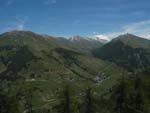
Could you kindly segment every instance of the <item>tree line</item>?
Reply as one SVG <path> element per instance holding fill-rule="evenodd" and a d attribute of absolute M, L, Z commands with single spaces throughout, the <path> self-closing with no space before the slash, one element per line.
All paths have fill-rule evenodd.
<path fill-rule="evenodd" d="M 25 110 L 26 113 L 148 113 L 148 112 L 145 106 L 145 99 L 143 93 L 143 84 L 141 79 L 137 77 L 136 79 L 131 82 L 131 83 L 126 80 L 122 79 L 112 90 L 110 93 L 111 94 L 110 98 L 105 100 L 100 97 L 95 97 L 93 94 L 92 87 L 87 87 L 84 92 L 82 96 L 82 100 L 75 95 L 70 84 L 65 85 L 63 89 L 59 94 L 58 99 L 59 103 L 58 103 L 50 109 L 43 109 L 39 111 L 34 111 L 32 103 L 32 90 L 29 91 L 29 94 L 27 106 L 28 106 L 28 110 Z M 0 93 L 0 113 L 23 113 L 19 111 L 19 101 L 14 97 L 7 96 L 7 95 L 1 88 Z M 103 111 L 103 110 L 105 107 L 106 111 Z M 110 107 L 107 109 L 108 105 Z M 103 107 L 101 105 L 105 106 Z M 131 87 L 132 84 L 132 89 Z"/>

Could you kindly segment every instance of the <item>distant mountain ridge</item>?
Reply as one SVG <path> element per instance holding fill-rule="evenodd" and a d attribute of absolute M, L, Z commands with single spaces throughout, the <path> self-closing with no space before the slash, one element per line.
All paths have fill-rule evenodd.
<path fill-rule="evenodd" d="M 52 48 L 57 46 L 62 47 L 68 48 L 73 50 L 89 54 L 91 54 L 91 50 L 102 46 L 104 44 L 100 42 L 95 40 L 90 41 L 85 39 L 86 38 L 80 38 L 80 37 L 78 38 L 79 40 L 74 41 L 70 39 L 68 39 L 61 37 L 57 37 L 45 35 L 34 33 L 30 31 L 10 31 L 12 32 L 7 32 L 0 35 L 2 39 L 4 37 L 5 37 L 4 40 L 6 40 L 8 43 L 8 40 L 12 40 L 16 41 L 16 43 L 22 43 L 18 41 L 21 40 L 25 43 L 23 44 L 28 44 L 27 41 L 28 40 L 33 40 L 30 43 L 34 41 L 40 40 L 45 43 L 43 46 L 51 46 Z M 15 40 L 15 37 L 20 37 L 23 39 L 17 39 Z M 12 37 L 14 39 L 8 39 L 8 37 Z M 41 45 L 40 42 L 39 45 Z"/>
<path fill-rule="evenodd" d="M 74 36 L 68 39 L 73 42 L 81 42 L 79 41 L 83 42 L 86 41 L 93 42 L 97 42 L 104 43 L 104 44 L 108 42 L 109 42 L 109 40 L 96 36 L 92 38 L 86 37 L 82 37 L 78 35 L 76 36 Z"/>
<path fill-rule="evenodd" d="M 49 73 L 49 68 L 53 68 L 50 70 L 56 72 L 58 70 L 59 73 L 59 68 L 61 68 L 60 71 L 65 69 L 72 73 L 72 74 L 69 75 L 77 75 L 71 70 L 76 69 L 81 70 L 82 74 L 79 76 L 88 74 L 87 73 L 88 68 L 92 65 L 101 65 L 105 64 L 104 62 L 99 59 L 93 57 L 93 56 L 89 55 L 90 53 L 94 48 L 100 47 L 103 45 L 99 42 L 87 42 L 89 43 L 84 42 L 78 43 L 72 42 L 64 38 L 58 37 L 58 38 L 50 36 L 37 34 L 29 31 L 13 31 L 11 32 L 4 33 L 0 35 L 0 68 L 1 66 L 0 72 L 2 72 L 0 76 L 2 77 L 6 75 L 7 75 L 8 79 L 10 75 L 10 72 L 15 72 L 11 74 L 15 76 L 20 76 L 22 72 L 23 71 L 27 69 L 32 69 L 30 70 L 29 71 L 29 76 L 27 75 L 28 78 L 31 75 L 30 71 L 33 69 L 34 71 L 40 75 L 42 71 L 42 73 Z M 92 74 L 97 75 L 97 71 L 100 69 L 96 69 L 102 66 L 96 66 L 98 67 L 92 66 L 93 72 L 91 70 L 88 75 Z M 79 63 L 83 61 L 83 64 Z M 45 72 L 43 71 L 46 70 Z"/>
<path fill-rule="evenodd" d="M 121 40 L 127 40 L 125 39 L 117 39 L 112 41 L 105 44 L 98 41 L 92 41 L 79 37 L 72 41 L 61 37 L 56 37 L 34 33 L 29 31 L 12 31 L 0 35 L 0 77 L 1 85 L 0 89 L 3 89 L 5 93 L 8 97 L 14 97 L 14 100 L 10 101 L 9 102 L 7 98 L 0 102 L 4 107 L 10 108 L 3 102 L 7 101 L 11 104 L 13 108 L 17 107 L 19 111 L 14 113 L 25 113 L 29 112 L 40 113 L 61 113 L 65 107 L 69 105 L 72 113 L 84 113 L 85 105 L 89 105 L 94 109 L 95 113 L 116 113 L 115 106 L 118 101 L 118 97 L 125 93 L 131 102 L 132 107 L 133 98 L 129 98 L 136 94 L 133 89 L 139 87 L 138 80 L 135 85 L 132 76 L 128 73 L 137 72 L 141 69 L 147 77 L 142 74 L 141 78 L 147 82 L 145 83 L 141 82 L 142 86 L 142 90 L 137 89 L 144 94 L 146 94 L 142 100 L 146 101 L 146 108 L 150 108 L 149 101 L 149 86 L 150 80 L 148 78 L 150 74 L 150 55 L 147 48 L 146 48 L 141 44 L 137 41 L 131 41 L 134 39 L 128 39 L 130 43 Z M 120 86 L 125 86 L 125 90 L 123 92 L 124 87 L 120 87 L 119 83 L 124 77 L 126 84 Z M 138 42 L 138 47 L 132 46 L 132 43 L 135 43 Z M 127 92 L 124 92 L 127 87 Z M 4 98 L 1 95 L 1 100 Z M 16 101 L 16 104 L 11 103 Z M 142 43 L 146 43 L 144 40 Z M 138 98 L 141 96 L 134 96 L 137 97 Z M 119 87 L 120 91 L 117 87 Z"/>
<path fill-rule="evenodd" d="M 97 57 L 113 62 L 114 62 L 120 66 L 122 66 L 131 71 L 135 71 L 135 70 L 139 69 L 144 71 L 145 69 L 149 70 L 150 64 L 150 40 L 149 40 L 129 34 L 125 34 L 125 35 L 118 36 L 118 37 L 114 39 L 110 42 L 106 44 L 100 48 L 95 49 L 93 52 L 93 54 Z"/>
<path fill-rule="evenodd" d="M 140 47 L 145 48 L 150 48 L 150 40 L 144 38 L 134 35 L 127 33 L 128 34 L 121 35 L 113 39 L 112 42 L 119 41 L 123 42 L 123 43 L 133 47 L 136 48 Z"/>

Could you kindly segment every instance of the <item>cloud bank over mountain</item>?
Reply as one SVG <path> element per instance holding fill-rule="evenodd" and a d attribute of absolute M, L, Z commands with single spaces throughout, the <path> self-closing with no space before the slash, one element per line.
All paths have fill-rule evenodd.
<path fill-rule="evenodd" d="M 102 34 L 96 35 L 97 36 L 104 37 L 105 38 L 112 39 L 118 36 L 119 35 L 125 34 L 128 33 L 134 34 L 141 37 L 148 39 L 150 39 L 150 20 L 145 20 L 147 21 L 135 22 L 137 23 L 132 23 L 125 25 L 123 25 L 120 29 L 120 31 L 112 32 L 110 32 Z"/>

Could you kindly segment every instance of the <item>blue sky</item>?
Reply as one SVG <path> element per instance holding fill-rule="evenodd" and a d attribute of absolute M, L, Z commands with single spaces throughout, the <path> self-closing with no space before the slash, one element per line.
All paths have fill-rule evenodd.
<path fill-rule="evenodd" d="M 28 30 L 39 33 L 52 35 L 56 36 L 60 36 L 69 37 L 74 35 L 89 36 L 96 36 L 94 35 L 102 36 L 106 36 L 112 38 L 118 35 L 125 33 L 131 33 L 148 38 L 149 38 L 150 34 L 150 10 L 149 3 L 150 5 L 150 0 L 0 0 L 0 32 L 2 33 L 7 31 L 16 30 Z"/>

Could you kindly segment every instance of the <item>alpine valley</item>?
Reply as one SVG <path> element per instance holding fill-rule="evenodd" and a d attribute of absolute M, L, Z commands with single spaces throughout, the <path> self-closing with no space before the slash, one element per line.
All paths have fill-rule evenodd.
<path fill-rule="evenodd" d="M 130 34 L 125 34 L 117 37 L 110 41 L 96 37 L 97 38 L 86 38 L 79 36 L 75 36 L 68 39 L 61 37 L 56 37 L 34 33 L 29 31 L 10 31 L 12 32 L 7 32 L 0 35 L 0 101 L 0 106 L 2 109 L 1 113 L 150 113 L 150 40 Z"/>

